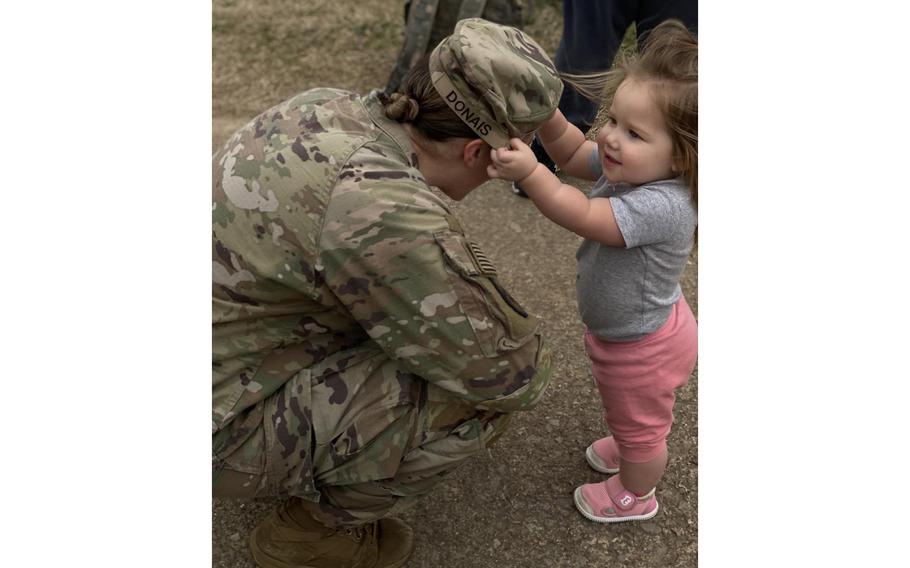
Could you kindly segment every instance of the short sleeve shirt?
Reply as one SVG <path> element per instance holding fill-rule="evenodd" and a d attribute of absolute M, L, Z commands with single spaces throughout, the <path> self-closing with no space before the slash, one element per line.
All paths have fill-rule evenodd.
<path fill-rule="evenodd" d="M 610 199 L 616 221 L 626 243 L 626 248 L 608 246 L 586 239 L 577 252 L 577 272 L 576 289 L 580 314 L 586 326 L 598 337 L 609 340 L 622 341 L 635 340 L 655 331 L 666 321 L 672 306 L 681 296 L 679 281 L 692 248 L 697 220 L 697 211 L 688 187 L 679 179 L 662 180 L 638 186 L 623 183 L 611 184 L 602 174 L 598 153 L 593 151 L 589 163 L 593 173 L 600 177 L 591 191 L 590 199 Z"/>

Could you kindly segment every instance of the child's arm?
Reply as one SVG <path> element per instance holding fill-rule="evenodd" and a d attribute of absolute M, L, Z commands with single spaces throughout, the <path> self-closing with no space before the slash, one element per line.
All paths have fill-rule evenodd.
<path fill-rule="evenodd" d="M 559 167 L 563 171 L 570 175 L 581 179 L 596 180 L 597 176 L 592 173 L 588 162 L 590 155 L 596 147 L 596 143 L 585 139 L 585 135 L 575 126 L 567 121 L 561 111 L 557 109 L 553 115 L 539 130 L 537 135 L 548 154 Z"/>
<path fill-rule="evenodd" d="M 510 142 L 511 148 L 503 148 L 491 150 L 491 164 L 488 168 L 488 174 L 493 178 L 502 178 L 520 182 L 522 188 L 545 216 L 561 226 L 585 238 L 610 246 L 625 247 L 625 241 L 615 219 L 609 198 L 590 199 L 582 192 L 576 188 L 563 183 L 551 172 L 537 161 L 530 147 L 519 139 L 513 138 Z"/>

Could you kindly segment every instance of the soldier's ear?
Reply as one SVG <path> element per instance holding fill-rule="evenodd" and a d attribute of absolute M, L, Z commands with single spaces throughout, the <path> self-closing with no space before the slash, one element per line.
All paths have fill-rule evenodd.
<path fill-rule="evenodd" d="M 473 168 L 479 163 L 486 167 L 486 163 L 483 159 L 483 157 L 489 154 L 489 146 L 481 139 L 474 139 L 467 143 L 466 143 L 463 149 L 463 160 L 466 166 Z"/>

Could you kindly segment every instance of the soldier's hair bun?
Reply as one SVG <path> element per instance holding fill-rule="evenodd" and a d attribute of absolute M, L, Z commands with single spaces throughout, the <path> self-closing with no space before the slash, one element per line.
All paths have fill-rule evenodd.
<path fill-rule="evenodd" d="M 419 106 L 417 101 L 403 94 L 395 92 L 390 95 L 390 103 L 385 106 L 385 113 L 387 117 L 398 122 L 413 122 L 416 118 L 419 112 Z"/>

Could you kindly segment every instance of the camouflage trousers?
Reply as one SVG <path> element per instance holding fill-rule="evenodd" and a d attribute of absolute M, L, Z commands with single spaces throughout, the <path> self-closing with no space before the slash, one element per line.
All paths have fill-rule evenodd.
<path fill-rule="evenodd" d="M 297 497 L 319 505 L 314 516 L 327 525 L 356 525 L 372 522 L 407 507 L 441 481 L 445 475 L 469 457 L 483 451 L 504 430 L 510 415 L 476 408 L 415 375 L 401 371 L 396 363 L 376 348 L 357 348 L 334 354 L 316 366 L 301 371 L 270 396 L 234 419 L 227 427 L 213 434 L 213 494 L 218 497 Z"/>

